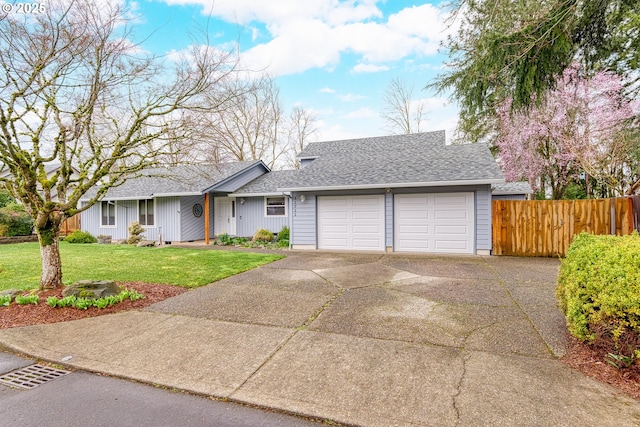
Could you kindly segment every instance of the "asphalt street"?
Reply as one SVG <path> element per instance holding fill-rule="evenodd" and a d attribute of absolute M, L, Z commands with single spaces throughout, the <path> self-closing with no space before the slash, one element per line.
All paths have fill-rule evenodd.
<path fill-rule="evenodd" d="M 323 424 L 293 416 L 205 398 L 115 378 L 97 375 L 82 371 L 76 371 L 46 381 L 35 387 L 27 389 L 0 384 L 0 426 L 40 427 L 45 426 L 85 427 L 114 426 L 184 426 L 253 427 L 257 426 L 300 427 L 319 426 Z M 33 365 L 35 361 L 0 352 L 0 376 Z"/>

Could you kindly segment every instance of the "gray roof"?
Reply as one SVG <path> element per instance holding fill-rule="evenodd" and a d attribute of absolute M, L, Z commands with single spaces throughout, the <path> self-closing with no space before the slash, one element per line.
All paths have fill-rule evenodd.
<path fill-rule="evenodd" d="M 283 191 L 306 190 L 372 188 L 447 185 L 482 184 L 498 183 L 505 181 L 500 168 L 486 145 L 480 144 L 446 145 L 444 131 L 425 133 L 377 137 L 348 140 L 311 143 L 300 153 L 299 158 L 317 158 L 299 171 L 294 184 L 278 188 Z"/>
<path fill-rule="evenodd" d="M 264 174 L 250 182 L 234 192 L 232 196 L 246 196 L 244 197 L 277 194 L 283 193 L 277 190 L 279 188 L 292 185 L 297 181 L 296 177 L 299 172 L 298 170 L 283 170 L 279 171 L 274 171 Z"/>
<path fill-rule="evenodd" d="M 492 184 L 492 194 L 497 195 L 503 195 L 526 194 L 533 194 L 533 190 L 528 182 L 507 182 L 500 184 Z"/>
<path fill-rule="evenodd" d="M 357 155 L 359 151 L 365 148 L 372 150 L 385 150 L 387 145 L 391 143 L 403 144 L 408 143 L 439 145 L 445 145 L 445 130 L 431 132 L 362 138 L 347 140 L 341 140 L 309 143 L 297 157 L 301 159 L 318 157 L 321 155 L 334 154 L 338 153 L 341 155 Z"/>
<path fill-rule="evenodd" d="M 103 200 L 151 198 L 159 196 L 193 195 L 201 194 L 217 184 L 226 180 L 258 163 L 263 163 L 260 161 L 239 162 L 203 165 L 183 165 L 168 167 L 153 168 L 144 170 L 138 175 L 127 179 L 122 185 L 110 188 Z M 95 190 L 88 193 L 86 199 L 95 194 Z"/>

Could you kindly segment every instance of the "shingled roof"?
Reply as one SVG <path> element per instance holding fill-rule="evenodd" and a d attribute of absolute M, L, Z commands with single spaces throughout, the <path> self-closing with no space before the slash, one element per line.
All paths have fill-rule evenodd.
<path fill-rule="evenodd" d="M 282 191 L 306 191 L 317 190 L 454 185 L 490 184 L 504 182 L 502 172 L 486 145 L 480 144 L 446 145 L 444 131 L 425 133 L 377 137 L 348 140 L 311 143 L 297 156 L 302 159 L 315 159 L 301 170 L 292 184 L 277 188 Z"/>
<path fill-rule="evenodd" d="M 112 200 L 141 199 L 162 196 L 195 195 L 199 195 L 211 189 L 217 184 L 221 183 L 262 161 L 245 161 L 239 162 L 204 165 L 183 165 L 168 167 L 153 168 L 142 171 L 140 175 L 127 179 L 122 185 L 110 188 L 103 200 Z M 91 197 L 93 191 L 86 196 Z"/>
<path fill-rule="evenodd" d="M 278 190 L 278 188 L 291 185 L 297 182 L 297 177 L 300 171 L 296 170 L 282 170 L 280 171 L 273 171 L 260 176 L 234 192 L 234 193 L 229 196 L 241 196 L 248 197 L 280 194 L 283 192 Z"/>

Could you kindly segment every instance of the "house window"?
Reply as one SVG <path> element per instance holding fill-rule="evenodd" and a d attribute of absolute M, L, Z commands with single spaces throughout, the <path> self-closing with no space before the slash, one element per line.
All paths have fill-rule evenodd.
<path fill-rule="evenodd" d="M 116 226 L 116 206 L 113 202 L 101 201 L 101 226 Z"/>
<path fill-rule="evenodd" d="M 145 226 L 154 226 L 154 202 L 153 198 L 148 200 L 139 200 L 139 224 Z"/>
<path fill-rule="evenodd" d="M 283 195 L 283 197 L 265 197 L 266 216 L 286 216 L 286 199 Z"/>

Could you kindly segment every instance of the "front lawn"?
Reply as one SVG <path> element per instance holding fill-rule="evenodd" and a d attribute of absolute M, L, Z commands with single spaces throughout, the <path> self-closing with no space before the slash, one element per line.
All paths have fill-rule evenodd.
<path fill-rule="evenodd" d="M 63 281 L 68 284 L 83 279 L 97 280 L 134 281 L 169 284 L 185 287 L 194 287 L 201 286 L 282 258 L 281 255 L 215 250 L 208 250 L 166 247 L 162 248 L 141 248 L 125 245 L 72 244 L 61 242 L 60 247 L 63 269 Z M 41 272 L 41 261 L 38 243 L 21 243 L 15 244 L 0 245 L 0 290 L 13 288 L 22 289 L 38 288 Z"/>

